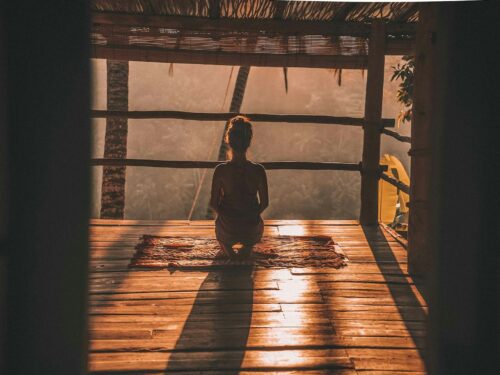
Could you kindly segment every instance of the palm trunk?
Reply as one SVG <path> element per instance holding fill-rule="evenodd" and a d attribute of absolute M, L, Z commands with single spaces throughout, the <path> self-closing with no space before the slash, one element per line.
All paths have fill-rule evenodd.
<path fill-rule="evenodd" d="M 243 66 L 239 68 L 238 75 L 236 81 L 231 103 L 230 108 L 230 112 L 239 113 L 241 109 L 243 99 L 245 91 L 250 68 L 249 66 Z M 227 130 L 228 123 L 226 123 L 220 146 L 217 160 L 222 161 L 226 160 L 227 158 L 228 149 L 224 139 L 225 134 Z"/>
<path fill-rule="evenodd" d="M 104 166 L 103 170 L 100 217 L 111 219 L 124 219 L 126 167 L 112 166 Z M 129 66 L 128 61 L 119 61 L 107 60 L 107 104 L 108 110 L 113 110 L 128 111 L 128 84 Z M 106 119 L 106 128 L 104 154 L 104 158 L 121 158 L 125 159 L 127 156 L 127 141 L 128 125 L 127 118 L 110 117 Z"/>
<path fill-rule="evenodd" d="M 243 99 L 250 70 L 250 66 L 241 66 L 238 71 L 237 77 L 230 107 L 230 112 L 239 113 L 241 109 Z M 222 161 L 227 160 L 228 148 L 224 140 L 224 137 L 228 127 L 228 123 L 226 123 L 222 137 L 217 160 Z M 213 218 L 213 214 L 212 210 L 209 206 L 207 209 L 206 218 L 211 219 Z"/>

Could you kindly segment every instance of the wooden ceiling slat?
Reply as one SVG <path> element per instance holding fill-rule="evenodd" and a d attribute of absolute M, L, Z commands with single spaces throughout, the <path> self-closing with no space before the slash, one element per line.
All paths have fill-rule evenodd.
<path fill-rule="evenodd" d="M 225 18 L 213 19 L 202 17 L 161 16 L 103 12 L 93 12 L 92 17 L 92 24 L 100 24 L 123 25 L 134 27 L 157 27 L 169 29 L 184 30 L 215 31 L 237 31 L 246 32 L 257 31 L 273 33 L 294 33 L 300 35 L 329 35 L 369 37 L 370 25 L 363 22 L 304 21 L 265 19 L 254 19 L 250 20 Z M 392 24 L 388 23 L 387 28 L 387 34 L 398 34 L 414 35 L 416 31 L 415 24 Z"/>

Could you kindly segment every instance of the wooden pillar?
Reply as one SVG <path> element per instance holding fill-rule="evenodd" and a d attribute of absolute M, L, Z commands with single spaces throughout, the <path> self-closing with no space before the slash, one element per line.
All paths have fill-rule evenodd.
<path fill-rule="evenodd" d="M 372 24 L 372 28 L 369 43 L 369 50 L 365 105 L 365 114 L 362 161 L 361 194 L 361 202 L 360 223 L 363 225 L 374 225 L 378 223 L 378 174 L 379 170 L 381 125 L 385 53 L 385 25 L 383 21 L 375 20 Z"/>
<path fill-rule="evenodd" d="M 415 275 L 424 276 L 429 268 L 431 259 L 430 248 L 430 235 L 431 209 L 429 201 L 430 195 L 430 180 L 432 164 L 431 149 L 431 144 L 433 136 L 434 107 L 436 91 L 434 86 L 435 78 L 436 54 L 436 4 L 421 4 L 417 29 L 415 64 L 413 108 L 411 134 L 412 144 L 409 153 L 411 160 L 409 230 L 408 234 L 409 244 L 408 258 L 409 264 L 409 272 Z"/>
<path fill-rule="evenodd" d="M 103 169 L 100 218 L 124 219 L 125 199 L 126 167 L 122 166 L 105 166 Z M 107 60 L 107 104 L 108 110 L 128 111 L 128 87 L 129 65 L 128 61 L 119 61 Z M 127 145 L 128 123 L 127 118 L 115 117 L 108 117 L 106 120 L 106 128 L 104 152 L 104 158 L 117 158 L 126 159 L 127 155 Z"/>
<path fill-rule="evenodd" d="M 497 65 L 496 56 L 488 46 L 498 45 L 498 33 L 494 32 L 500 12 L 500 3 L 493 1 L 447 3 L 437 5 L 436 59 L 434 84 L 435 100 L 432 144 L 433 167 L 431 182 L 432 253 L 428 283 L 429 324 L 426 350 L 429 360 L 428 371 L 430 375 L 498 374 L 499 281 L 498 277 L 499 251 L 498 173 L 500 169 L 498 127 L 499 78 L 491 68 Z"/>

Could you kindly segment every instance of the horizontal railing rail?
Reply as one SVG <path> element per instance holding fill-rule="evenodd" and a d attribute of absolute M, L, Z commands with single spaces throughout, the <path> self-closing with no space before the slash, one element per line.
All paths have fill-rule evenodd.
<path fill-rule="evenodd" d="M 383 128 L 381 131 L 383 135 L 384 134 L 387 135 L 397 140 L 402 142 L 411 144 L 411 137 L 407 136 L 400 135 L 399 133 L 392 131 L 388 129 Z"/>
<path fill-rule="evenodd" d="M 410 187 L 402 182 L 391 177 L 385 173 L 380 173 L 380 178 L 385 181 L 401 190 L 402 191 L 408 194 L 410 194 Z"/>
<path fill-rule="evenodd" d="M 221 161 L 190 161 L 168 160 L 131 159 L 93 158 L 90 163 L 93 166 L 120 166 L 143 167 L 166 168 L 192 168 L 211 169 L 222 163 Z M 361 171 L 361 163 L 318 162 L 286 161 L 275 161 L 273 162 L 264 162 L 260 163 L 268 170 L 332 170 L 355 171 Z"/>
<path fill-rule="evenodd" d="M 91 117 L 96 118 L 121 117 L 131 119 L 176 119 L 200 121 L 226 121 L 232 117 L 241 114 L 232 112 L 222 113 L 186 112 L 182 111 L 120 111 L 98 110 L 91 110 Z M 295 115 L 285 114 L 270 114 L 248 113 L 244 115 L 254 122 L 272 122 L 295 123 L 329 124 L 333 125 L 364 126 L 364 118 L 331 116 L 327 115 L 307 115 L 299 114 Z M 380 124 L 384 127 L 395 127 L 395 119 L 382 119 Z"/>

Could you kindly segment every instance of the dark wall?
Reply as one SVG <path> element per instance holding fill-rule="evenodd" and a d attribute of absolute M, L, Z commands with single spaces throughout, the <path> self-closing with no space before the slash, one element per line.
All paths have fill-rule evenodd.
<path fill-rule="evenodd" d="M 7 160 L 8 220 L 6 227 L 7 299 L 6 374 L 80 374 L 86 371 L 86 352 L 85 321 L 87 277 L 87 227 L 89 200 L 89 93 L 88 18 L 87 1 L 64 1 L 42 2 L 29 1 L 25 2 L 3 2 L 1 6 L 6 32 L 5 69 L 6 82 L 7 154 L 3 160 Z"/>
<path fill-rule="evenodd" d="M 494 52 L 498 47 L 498 18 L 500 14 L 497 2 L 485 1 L 439 6 L 436 37 L 437 48 L 435 121 L 433 153 L 436 157 L 434 164 L 432 206 L 436 213 L 433 224 L 434 231 L 433 266 L 429 319 L 430 374 L 498 374 L 498 264 L 499 225 L 498 188 L 499 154 L 498 123 L 498 75 Z"/>

